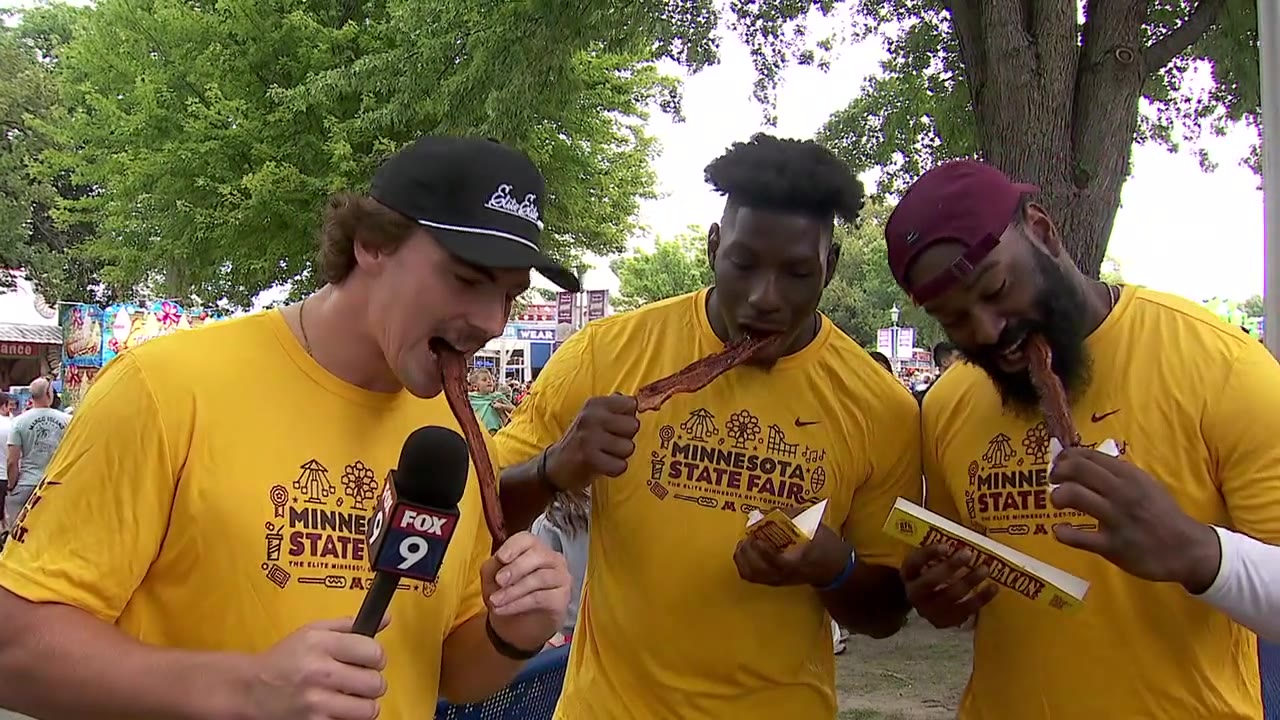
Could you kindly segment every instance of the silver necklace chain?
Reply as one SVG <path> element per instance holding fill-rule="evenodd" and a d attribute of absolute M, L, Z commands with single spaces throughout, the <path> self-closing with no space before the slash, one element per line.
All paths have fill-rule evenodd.
<path fill-rule="evenodd" d="M 305 352 L 310 356 L 314 357 L 312 352 L 307 333 L 303 316 L 306 304 L 310 297 L 309 295 L 307 298 L 304 298 L 299 307 L 298 321 L 301 337 Z"/>

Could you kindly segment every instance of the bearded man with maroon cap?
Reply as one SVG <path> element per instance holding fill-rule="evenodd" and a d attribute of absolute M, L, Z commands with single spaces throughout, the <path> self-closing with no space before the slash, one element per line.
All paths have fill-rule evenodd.
<path fill-rule="evenodd" d="M 1258 560 L 1280 537 L 1280 367 L 1260 344 L 1188 300 L 1138 287 L 1110 285 L 1087 277 L 1076 268 L 1050 215 L 1035 200 L 1036 187 L 1013 182 L 988 164 L 965 160 L 946 163 L 926 173 L 905 194 L 886 225 L 887 255 L 896 280 L 915 302 L 937 319 L 968 361 L 942 376 L 925 398 L 922 412 L 924 465 L 929 509 L 1091 583 L 1083 606 L 1071 612 L 1058 611 L 987 583 L 986 568 L 969 569 L 965 552 L 950 557 L 937 545 L 913 551 L 902 568 L 916 611 L 939 627 L 959 626 L 976 613 L 974 668 L 958 714 L 961 720 L 1098 720 L 1102 718 L 1262 718 L 1256 636 L 1276 607 L 1276 568 Z M 1027 340 L 1037 334 L 1052 348 L 1054 373 L 1063 381 L 1083 447 L 1065 449 L 1050 465 L 1049 438 L 1028 373 Z M 1118 458 L 1093 450 L 1109 438 L 1120 450 Z"/>

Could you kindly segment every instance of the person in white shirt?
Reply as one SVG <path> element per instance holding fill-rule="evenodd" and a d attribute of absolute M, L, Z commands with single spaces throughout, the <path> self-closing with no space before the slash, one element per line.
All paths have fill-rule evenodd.
<path fill-rule="evenodd" d="M 6 493 L 4 512 L 6 523 L 14 523 L 44 475 L 45 470 L 60 442 L 70 419 L 67 414 L 52 407 L 56 397 L 51 382 L 45 378 L 38 378 L 30 384 L 32 407 L 12 421 L 7 434 Z"/>
<path fill-rule="evenodd" d="M 16 404 L 12 396 L 4 392 L 0 392 L 0 448 L 6 448 L 12 423 L 12 415 Z M 0 487 L 8 488 L 7 462 L 1 462 L 0 467 Z M 6 531 L 9 522 L 3 511 L 2 503 L 0 505 L 0 532 Z"/>
<path fill-rule="evenodd" d="M 560 632 L 549 644 L 555 646 L 571 641 L 576 623 L 588 557 L 590 513 L 590 491 L 582 495 L 563 493 L 557 494 L 545 513 L 536 518 L 532 524 L 530 531 L 564 556 L 571 576 L 571 598 L 566 619 Z"/>

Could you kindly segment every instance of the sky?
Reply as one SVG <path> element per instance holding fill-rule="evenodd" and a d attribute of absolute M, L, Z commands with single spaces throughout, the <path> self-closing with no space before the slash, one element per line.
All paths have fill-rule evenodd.
<path fill-rule="evenodd" d="M 1263 292 L 1263 204 L 1257 176 L 1238 164 L 1257 135 L 1247 127 L 1203 144 L 1220 163 L 1216 172 L 1204 174 L 1192 154 L 1175 155 L 1157 147 L 1135 147 L 1133 174 L 1124 187 L 1121 206 L 1107 254 L 1119 263 L 1126 281 L 1200 300 L 1215 296 L 1240 299 Z M 683 124 L 655 112 L 648 129 L 660 141 L 661 153 L 655 162 L 662 197 L 642 205 L 641 216 L 651 235 L 637 240 L 636 247 L 651 247 L 652 236 L 671 237 L 692 224 L 705 226 L 719 217 L 723 202 L 703 181 L 703 167 L 733 143 L 761 130 L 788 137 L 810 138 L 831 115 L 855 96 L 865 77 L 876 71 L 883 53 L 877 41 L 845 47 L 827 72 L 796 66 L 785 71 L 778 97 L 778 125 L 766 128 L 760 108 L 750 97 L 755 74 L 746 49 L 735 37 L 723 42 L 721 64 L 685 79 Z M 617 280 L 602 264 L 585 278 L 589 288 L 616 290 Z M 874 177 L 862 177 L 870 188 Z"/>

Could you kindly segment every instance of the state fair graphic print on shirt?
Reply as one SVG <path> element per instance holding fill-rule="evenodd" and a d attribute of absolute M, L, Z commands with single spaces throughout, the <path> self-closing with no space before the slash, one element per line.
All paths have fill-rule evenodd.
<path fill-rule="evenodd" d="M 826 480 L 826 471 L 822 464 L 828 454 L 824 448 L 788 441 L 786 432 L 778 421 L 764 421 L 745 407 L 720 419 L 710 410 L 698 407 L 680 425 L 664 424 L 658 430 L 658 448 L 650 452 L 648 486 L 651 494 L 658 499 L 691 503 L 700 507 L 747 514 L 756 511 L 766 512 L 774 507 L 804 505 L 818 502 Z"/>
<path fill-rule="evenodd" d="M 342 466 L 340 475 L 334 478 L 326 464 L 312 457 L 298 466 L 298 475 L 289 482 L 272 485 L 268 493 L 268 518 L 264 524 L 264 559 L 260 568 L 264 577 L 281 590 L 293 585 L 366 592 L 373 581 L 367 550 L 366 533 L 377 494 L 388 471 L 377 472 L 359 459 Z M 428 597 L 436 592 L 436 583 L 402 579 L 397 590 L 416 592 Z"/>
<path fill-rule="evenodd" d="M 969 479 L 964 494 L 964 511 L 973 527 L 999 541 L 1001 536 L 1049 535 L 1054 525 L 1067 524 L 1082 530 L 1097 530 L 1097 523 L 1094 519 L 1076 510 L 1054 508 L 1049 500 L 1049 434 L 1045 423 L 1041 421 L 1031 426 L 1015 441 L 1005 432 L 997 432 L 983 447 L 981 453 L 967 464 L 963 474 Z M 1107 439 L 1096 427 L 1084 427 L 1079 430 L 1087 441 L 1090 435 L 1099 435 L 1095 441 L 1085 443 L 1083 447 L 1094 448 Z M 1116 439 L 1122 457 L 1130 449 L 1127 441 Z"/>

